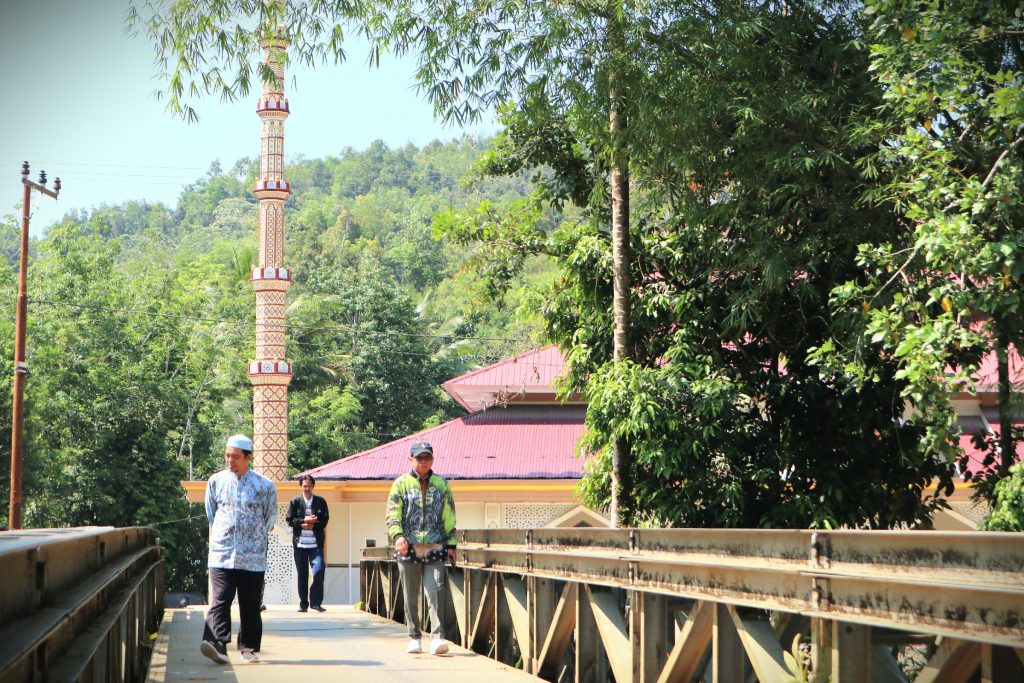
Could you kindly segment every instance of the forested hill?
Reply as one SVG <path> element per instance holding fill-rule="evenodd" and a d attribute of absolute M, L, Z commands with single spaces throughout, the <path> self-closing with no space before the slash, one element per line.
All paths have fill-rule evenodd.
<path fill-rule="evenodd" d="M 257 202 L 251 191 L 257 163 L 245 158 L 226 171 L 215 162 L 206 176 L 184 190 L 175 208 L 135 201 L 72 215 L 33 243 L 30 271 L 25 476 L 25 526 L 152 524 L 190 516 L 179 480 L 204 478 L 221 467 L 222 440 L 227 434 L 251 429 L 251 392 L 245 364 L 254 354 L 253 292 L 247 276 L 256 262 Z M 466 183 L 466 174 L 486 143 L 467 139 L 391 150 L 382 143 L 320 159 L 292 161 L 287 170 L 294 192 L 288 203 L 286 263 L 294 272 L 288 311 L 288 353 L 296 368 L 290 391 L 290 460 L 293 471 L 315 466 L 432 425 L 465 412 L 437 388 L 446 379 L 529 346 L 531 330 L 483 299 L 480 283 L 462 266 L 470 253 L 433 237 L 432 216 L 436 211 L 475 205 L 486 199 L 500 206 L 528 193 L 528 181 L 514 177 Z M 4 312 L 0 321 L 0 440 L 9 444 L 16 263 L 16 223 L 5 219 L 0 283 Z M 170 554 L 171 585 L 184 589 L 202 578 L 180 563 L 186 556 L 202 558 L 202 533 L 176 522 L 163 529 Z M 1 458 L 3 497 L 7 496 L 9 462 Z M 526 278 L 548 277 L 540 264 Z"/>

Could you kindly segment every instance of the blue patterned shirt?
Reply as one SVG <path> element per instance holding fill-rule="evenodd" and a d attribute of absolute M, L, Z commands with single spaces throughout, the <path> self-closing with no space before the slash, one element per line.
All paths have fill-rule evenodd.
<path fill-rule="evenodd" d="M 229 470 L 225 469 L 210 477 L 206 486 L 205 507 L 210 526 L 208 567 L 263 572 L 267 571 L 267 558 L 268 536 L 276 518 L 277 508 L 277 498 L 274 484 L 267 478 L 250 469 L 239 478 Z"/>

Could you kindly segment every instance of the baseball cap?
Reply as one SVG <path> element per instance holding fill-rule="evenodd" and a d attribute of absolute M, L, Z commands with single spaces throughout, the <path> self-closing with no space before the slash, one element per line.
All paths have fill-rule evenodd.
<path fill-rule="evenodd" d="M 417 442 L 412 445 L 410 452 L 411 457 L 416 457 L 419 455 L 426 454 L 433 455 L 433 450 L 431 444 L 427 442 Z"/>

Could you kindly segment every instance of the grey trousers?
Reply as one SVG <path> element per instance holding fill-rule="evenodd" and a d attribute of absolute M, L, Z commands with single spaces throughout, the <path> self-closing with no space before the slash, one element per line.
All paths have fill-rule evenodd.
<path fill-rule="evenodd" d="M 426 593 L 432 638 L 444 638 L 442 619 L 446 596 L 446 568 L 443 560 L 429 563 L 411 562 L 398 562 L 404 597 L 404 606 L 409 637 L 413 639 L 420 639 L 422 630 L 420 615 L 420 600 L 421 590 Z"/>

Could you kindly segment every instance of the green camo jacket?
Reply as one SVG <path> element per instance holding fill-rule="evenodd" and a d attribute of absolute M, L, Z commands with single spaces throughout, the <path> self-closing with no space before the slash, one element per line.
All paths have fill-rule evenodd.
<path fill-rule="evenodd" d="M 431 471 L 424 496 L 417 476 L 413 471 L 400 476 L 393 483 L 387 500 L 385 521 L 388 529 L 389 542 L 393 544 L 399 536 L 405 536 L 410 543 L 441 543 L 450 548 L 456 547 L 456 518 L 454 500 L 449 486 L 445 479 Z"/>

